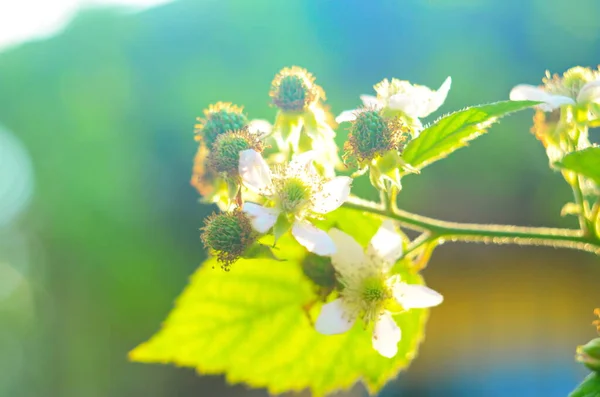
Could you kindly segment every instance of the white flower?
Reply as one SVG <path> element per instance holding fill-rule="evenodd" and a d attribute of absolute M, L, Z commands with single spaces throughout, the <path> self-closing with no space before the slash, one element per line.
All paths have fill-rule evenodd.
<path fill-rule="evenodd" d="M 410 84 L 410 82 L 396 79 L 389 80 L 385 79 L 373 87 L 378 96 L 364 95 L 360 96 L 364 106 L 369 109 L 373 109 L 377 110 L 384 109 L 401 112 L 412 121 L 417 130 L 423 129 L 419 119 L 425 117 L 437 110 L 444 103 L 451 86 L 451 77 L 447 77 L 438 90 L 434 91 L 425 86 L 414 84 Z M 357 109 L 342 112 L 335 120 L 339 123 L 355 120 Z"/>
<path fill-rule="evenodd" d="M 307 219 L 325 214 L 339 208 L 346 200 L 350 192 L 352 179 L 348 177 L 337 177 L 327 180 L 322 179 L 312 164 L 314 152 L 307 152 L 297 156 L 284 168 L 271 171 L 266 162 L 258 152 L 251 149 L 240 152 L 239 173 L 245 186 L 263 196 L 267 198 L 272 206 L 263 206 L 248 202 L 244 203 L 243 210 L 251 218 L 253 226 L 259 233 L 265 233 L 273 227 L 280 216 L 284 216 L 291 224 L 291 231 L 296 240 L 310 251 L 320 255 L 332 255 L 336 249 L 334 243 L 327 233 L 313 226 Z"/>
<path fill-rule="evenodd" d="M 397 345 L 401 338 L 401 331 L 392 317 L 393 312 L 409 310 L 415 308 L 425 308 L 438 305 L 444 300 L 440 294 L 422 285 L 415 285 L 402 282 L 398 275 L 390 275 L 390 270 L 393 265 L 402 255 L 402 238 L 395 230 L 391 221 L 385 221 L 372 239 L 365 253 L 362 248 L 352 237 L 337 229 L 330 230 L 329 234 L 338 248 L 335 254 L 331 255 L 332 263 L 337 272 L 344 287 L 339 298 L 323 306 L 315 325 L 318 332 L 329 335 L 343 333 L 350 329 L 359 316 L 367 324 L 374 321 L 372 341 L 373 348 L 383 356 L 391 358 L 397 353 Z"/>
<path fill-rule="evenodd" d="M 549 112 L 564 105 L 570 105 L 590 103 L 600 103 L 600 72 L 592 70 L 588 68 L 574 67 L 565 72 L 561 78 L 557 75 L 551 76 L 549 72 L 546 72 L 546 76 L 543 80 L 543 86 L 537 86 L 522 84 L 515 86 L 511 91 L 509 97 L 513 101 L 523 100 L 538 101 L 544 103 L 537 106 L 540 110 Z"/>

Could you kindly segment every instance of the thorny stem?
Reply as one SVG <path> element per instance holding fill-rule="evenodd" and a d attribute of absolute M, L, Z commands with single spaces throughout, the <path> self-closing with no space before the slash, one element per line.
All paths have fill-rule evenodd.
<path fill-rule="evenodd" d="M 528 246 L 545 246 L 569 248 L 589 252 L 600 255 L 600 240 L 584 234 L 582 230 L 577 230 L 557 228 L 535 227 L 525 227 L 506 225 L 457 223 L 438 220 L 405 211 L 395 207 L 395 202 L 387 201 L 386 205 L 376 203 L 351 196 L 344 207 L 379 215 L 396 220 L 403 226 L 412 230 L 428 232 L 430 236 L 421 243 L 434 242 L 442 243 L 447 240 L 455 242 L 479 242 L 497 244 L 512 244 Z"/>

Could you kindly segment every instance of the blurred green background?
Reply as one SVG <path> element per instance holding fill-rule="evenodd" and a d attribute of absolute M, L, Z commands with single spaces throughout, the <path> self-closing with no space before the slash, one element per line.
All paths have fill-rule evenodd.
<path fill-rule="evenodd" d="M 193 139 L 194 119 L 212 102 L 222 100 L 244 105 L 249 117 L 272 119 L 276 111 L 268 106 L 269 82 L 283 66 L 300 65 L 313 72 L 326 91 L 333 113 L 356 107 L 360 94 L 373 92 L 371 86 L 385 77 L 397 77 L 436 88 L 450 74 L 454 84 L 442 113 L 469 105 L 506 99 L 512 86 L 524 82 L 538 84 L 546 69 L 559 73 L 574 65 L 595 66 L 600 62 L 600 3 L 596 0 L 507 0 L 360 1 L 356 0 L 180 0 L 138 13 L 125 13 L 115 9 L 81 12 L 64 31 L 46 40 L 27 43 L 0 53 L 0 221 L 0 397 L 265 396 L 264 391 L 227 386 L 222 377 L 197 377 L 193 370 L 127 362 L 127 352 L 155 332 L 205 254 L 198 236 L 203 217 L 214 209 L 200 205 L 189 180 L 196 144 Z M 593 338 L 592 309 L 600 305 L 600 260 L 588 254 L 561 250 L 460 244 L 443 246 L 434 255 L 425 275 L 430 286 L 446 295 L 444 305 L 432 310 L 426 341 L 412 367 L 384 389 L 381 396 L 565 396 L 587 373 L 573 359 L 575 346 Z M 560 177 L 548 169 L 544 150 L 530 133 L 531 111 L 508 118 L 486 135 L 451 157 L 405 179 L 401 207 L 447 220 L 575 227 L 576 221 L 557 215 L 571 193 Z M 364 396 L 363 387 L 355 387 L 350 395 Z"/>

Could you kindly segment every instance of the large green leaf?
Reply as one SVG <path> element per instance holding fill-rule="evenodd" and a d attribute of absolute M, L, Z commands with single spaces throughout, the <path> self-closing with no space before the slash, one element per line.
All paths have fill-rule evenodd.
<path fill-rule="evenodd" d="M 302 272 L 299 262 L 304 255 L 304 251 L 287 235 L 280 239 L 278 255 L 289 259 L 284 262 L 263 259 L 241 260 L 235 263 L 229 272 L 222 271 L 213 260 L 209 260 L 196 272 L 160 331 L 147 342 L 140 345 L 129 354 L 133 361 L 152 363 L 167 363 L 196 368 L 200 374 L 224 374 L 230 383 L 242 382 L 254 387 L 266 387 L 272 394 L 310 389 L 315 396 L 321 396 L 339 389 L 347 389 L 361 379 L 372 393 L 380 389 L 413 359 L 422 336 L 427 310 L 414 310 L 395 316 L 403 334 L 398 353 L 392 360 L 382 357 L 371 347 L 371 331 L 358 322 L 351 331 L 343 335 L 327 336 L 318 334 L 311 325 L 319 312 L 321 304 L 316 304 L 309 312 L 311 320 L 303 308 L 316 299 L 313 286 Z M 349 210 L 342 210 L 335 225 L 350 232 L 356 231 L 357 240 L 365 245 L 381 222 Z M 402 277 L 410 283 L 422 283 L 421 276 L 405 271 Z"/>
<path fill-rule="evenodd" d="M 570 153 L 564 157 L 560 163 L 557 163 L 558 166 L 575 172 L 591 179 L 599 185 L 600 185 L 600 147 L 591 147 L 586 149 Z"/>
<path fill-rule="evenodd" d="M 404 160 L 415 168 L 420 169 L 448 155 L 458 149 L 467 145 L 472 140 L 485 133 L 491 125 L 507 114 L 534 106 L 539 102 L 527 101 L 503 101 L 490 104 L 471 107 L 448 115 L 441 118 L 422 131 L 418 138 L 414 139 L 408 143 L 403 153 Z"/>

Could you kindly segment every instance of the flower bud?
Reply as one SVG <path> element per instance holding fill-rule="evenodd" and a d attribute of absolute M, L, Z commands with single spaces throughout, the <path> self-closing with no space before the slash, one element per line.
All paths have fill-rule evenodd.
<path fill-rule="evenodd" d="M 230 265 L 243 255 L 246 251 L 256 240 L 258 236 L 252 227 L 250 219 L 240 210 L 235 210 L 231 212 L 224 212 L 212 215 L 205 220 L 205 225 L 202 229 L 202 233 L 201 238 L 206 248 L 216 254 L 218 260 L 224 269 L 228 270 Z"/>
<path fill-rule="evenodd" d="M 197 118 L 198 122 L 195 126 L 196 139 L 204 142 L 207 148 L 211 149 L 217 138 L 226 132 L 241 129 L 248 124 L 247 117 L 242 113 L 243 108 L 230 103 L 218 102 L 216 104 L 210 105 L 208 109 L 204 110 L 205 118 Z"/>
<path fill-rule="evenodd" d="M 586 344 L 578 347 L 576 353 L 576 360 L 584 365 L 593 371 L 600 372 L 600 338 L 595 338 Z"/>
<path fill-rule="evenodd" d="M 263 150 L 262 143 L 258 137 L 248 131 L 248 128 L 244 128 L 227 132 L 218 136 L 214 143 L 209 156 L 210 165 L 213 171 L 220 174 L 224 174 L 229 177 L 237 177 L 239 174 L 239 152 L 245 150 L 252 149 L 260 153 Z"/>
<path fill-rule="evenodd" d="M 410 135 L 409 129 L 402 121 L 399 117 L 384 117 L 380 111 L 367 109 L 358 112 L 356 119 L 350 127 L 348 139 L 344 146 L 346 152 L 344 158 L 355 158 L 360 162 L 369 161 L 378 156 L 382 156 L 390 150 L 401 151 Z"/>
<path fill-rule="evenodd" d="M 271 85 L 270 95 L 272 99 L 272 103 L 281 110 L 285 112 L 303 112 L 320 99 L 325 99 L 325 94 L 321 87 L 315 84 L 315 78 L 304 69 L 293 65 L 291 68 L 284 68 L 276 75 Z"/>
<path fill-rule="evenodd" d="M 318 254 L 309 253 L 302 262 L 302 268 L 303 272 L 316 286 L 328 289 L 332 289 L 337 285 L 337 280 L 334 267 L 333 266 L 330 257 L 322 256 L 316 255 Z"/>

